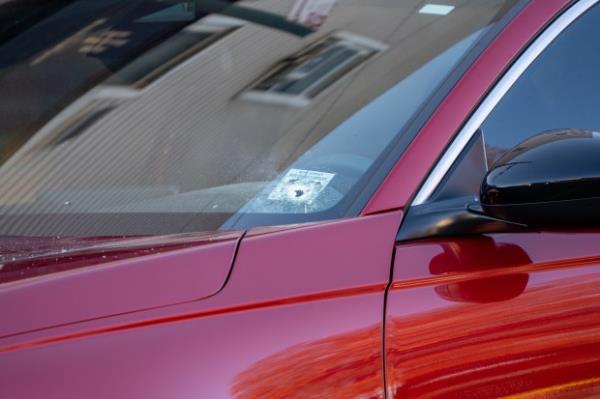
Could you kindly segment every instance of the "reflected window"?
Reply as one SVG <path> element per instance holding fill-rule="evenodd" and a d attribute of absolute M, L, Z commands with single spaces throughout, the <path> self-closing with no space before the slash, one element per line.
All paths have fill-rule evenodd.
<path fill-rule="evenodd" d="M 263 79 L 248 92 L 243 95 L 245 99 L 302 106 L 307 105 L 309 101 L 323 91 L 378 52 L 385 50 L 387 46 L 380 42 L 346 32 L 339 32 L 315 44 L 284 61 L 277 67 L 275 72 Z"/>
<path fill-rule="evenodd" d="M 107 84 L 125 84 L 137 88 L 143 88 L 152 83 L 174 68 L 225 36 L 231 33 L 244 24 L 241 20 L 227 17 L 209 16 L 196 23 L 192 24 L 131 62 L 117 74 L 107 81 Z"/>
<path fill-rule="evenodd" d="M 358 214 L 396 156 L 406 149 L 417 130 L 407 128 L 417 115 L 425 119 L 484 45 L 476 45 L 500 19 L 499 30 L 516 0 L 464 0 L 446 15 L 421 14 L 422 0 L 337 0 L 320 24 L 303 25 L 304 18 L 292 18 L 296 0 L 13 0 L 0 3 L 0 222 L 0 234 L 15 236 L 123 236 L 237 229 L 335 219 Z"/>

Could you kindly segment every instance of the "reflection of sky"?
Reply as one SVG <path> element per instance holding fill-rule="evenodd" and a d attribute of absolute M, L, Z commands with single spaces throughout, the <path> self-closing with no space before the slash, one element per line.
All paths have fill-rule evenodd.
<path fill-rule="evenodd" d="M 322 139 L 290 166 L 290 168 L 311 170 L 320 169 L 316 165 L 335 154 L 355 154 L 365 161 L 360 167 L 365 171 L 390 143 L 426 99 L 442 81 L 460 58 L 483 33 L 485 28 L 475 32 L 437 56 L 354 114 Z M 268 212 L 282 212 L 280 204 L 273 203 L 265 200 L 280 179 L 286 174 L 286 169 L 274 182 L 270 184 L 243 208 L 239 213 Z M 335 205 L 329 201 L 323 201 L 329 207 Z M 324 209 L 312 209 L 312 211 L 320 211 Z M 336 201 L 342 199 L 338 194 Z M 331 166 L 335 173 L 335 165 Z M 322 195 L 328 195 L 325 190 Z"/>

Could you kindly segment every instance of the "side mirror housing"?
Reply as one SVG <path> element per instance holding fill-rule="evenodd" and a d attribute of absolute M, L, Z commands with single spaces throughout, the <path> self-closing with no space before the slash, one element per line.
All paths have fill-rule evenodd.
<path fill-rule="evenodd" d="M 485 176 L 480 187 L 479 202 L 470 196 L 445 199 L 410 207 L 396 240 L 401 241 L 440 236 L 475 235 L 490 233 L 522 231 L 546 229 L 550 230 L 600 227 L 600 133 L 577 130 L 555 130 L 542 133 L 524 142 L 502 156 Z"/>
<path fill-rule="evenodd" d="M 480 203 L 485 214 L 495 218 L 536 228 L 600 227 L 600 133 L 577 130 L 559 130 L 542 133 L 524 142 L 500 158 L 485 177 L 480 189 Z"/>

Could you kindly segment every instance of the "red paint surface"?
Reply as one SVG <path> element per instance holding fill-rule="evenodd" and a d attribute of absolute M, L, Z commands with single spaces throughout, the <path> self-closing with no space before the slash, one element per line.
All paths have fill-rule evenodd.
<path fill-rule="evenodd" d="M 242 233 L 218 233 L 165 237 L 131 239 L 84 246 L 64 246 L 64 252 L 50 247 L 30 258 L 7 263 L 6 273 L 11 275 L 23 268 L 25 277 L 38 276 L 33 278 L 2 284 L 0 290 L 0 312 L 3 316 L 3 321 L 0 325 L 0 337 L 27 331 L 91 319 L 200 299 L 216 293 L 223 285 L 230 269 L 237 241 Z M 0 276 L 6 271 L 3 267 Z"/>
<path fill-rule="evenodd" d="M 230 264 L 239 234 L 218 242 L 125 260 L 79 264 L 71 270 L 11 283 L 0 291 L 3 334 L 24 333 L 0 338 L 0 392 L 7 397 L 240 398 L 383 397 L 383 301 L 401 212 L 380 213 L 405 206 L 447 143 L 490 86 L 523 46 L 566 1 L 546 0 L 532 2 L 465 75 L 413 143 L 363 213 L 375 215 L 314 225 L 255 230 L 242 239 L 229 279 Z M 552 389 L 562 397 L 598 394 L 600 346 L 600 257 L 597 249 L 600 233 L 578 234 L 519 234 L 467 239 L 428 241 L 397 246 L 394 268 L 394 281 L 389 294 L 385 349 L 389 388 L 392 396 L 485 397 L 527 392 L 530 397 L 542 397 Z"/>
<path fill-rule="evenodd" d="M 541 0 L 531 2 L 490 45 L 469 69 L 434 113 L 394 167 L 383 183 L 364 209 L 362 214 L 367 215 L 394 209 L 399 209 L 406 206 L 453 137 L 486 93 L 493 85 L 501 74 L 511 63 L 529 41 L 547 24 L 549 20 L 567 4 L 569 0 Z"/>
<path fill-rule="evenodd" d="M 556 397 L 565 398 L 600 396 L 600 252 L 598 248 L 600 233 L 552 233 L 502 234 L 490 236 L 427 241 L 397 245 L 394 278 L 388 300 L 386 331 L 386 346 L 388 381 L 391 397 L 472 398 L 517 395 L 528 398 Z"/>
<path fill-rule="evenodd" d="M 381 320 L 383 313 L 383 295 L 388 279 L 395 234 L 400 222 L 401 212 L 385 214 L 251 235 L 242 241 L 231 276 L 224 289 L 217 294 L 197 302 L 29 333 L 0 340 L 0 385 L 12 397 L 111 397 L 116 392 L 127 398 L 170 397 L 184 398 L 215 397 L 257 398 L 270 397 L 312 397 L 324 392 L 336 397 L 358 396 L 383 397 Z M 21 384 L 20 379 L 24 372 L 34 384 Z"/>
<path fill-rule="evenodd" d="M 132 237 L 27 237 L 9 236 L 0 238 L 0 261 L 3 265 L 0 271 L 0 284 L 8 283 L 102 264 L 149 255 L 163 253 L 181 249 L 204 245 L 214 242 L 239 239 L 241 232 L 227 232 L 225 233 L 197 233 L 160 236 Z"/>

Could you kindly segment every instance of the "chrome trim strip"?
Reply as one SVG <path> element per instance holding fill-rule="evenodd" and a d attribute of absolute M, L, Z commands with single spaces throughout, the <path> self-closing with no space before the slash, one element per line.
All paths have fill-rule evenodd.
<path fill-rule="evenodd" d="M 567 10 L 535 40 L 509 69 L 492 90 L 461 130 L 427 178 L 413 201 L 411 206 L 420 205 L 427 201 L 444 177 L 473 135 L 502 98 L 527 68 L 557 36 L 582 14 L 598 2 L 600 0 L 581 0 Z"/>

